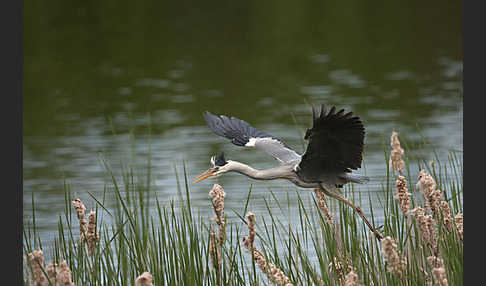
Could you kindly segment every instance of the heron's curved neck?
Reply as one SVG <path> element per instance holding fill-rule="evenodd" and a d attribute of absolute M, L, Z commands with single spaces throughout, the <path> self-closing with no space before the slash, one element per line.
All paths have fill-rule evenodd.
<path fill-rule="evenodd" d="M 245 164 L 235 161 L 227 161 L 230 165 L 230 169 L 229 170 L 243 174 L 251 178 L 259 180 L 269 180 L 281 178 L 286 178 L 280 171 L 279 173 L 279 168 L 274 168 L 263 170 L 258 170 L 251 167 Z"/>

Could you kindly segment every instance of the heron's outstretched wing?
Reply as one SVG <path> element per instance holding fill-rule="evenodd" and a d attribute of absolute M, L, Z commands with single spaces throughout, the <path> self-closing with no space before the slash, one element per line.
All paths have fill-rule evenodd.
<path fill-rule="evenodd" d="M 356 169 L 361 167 L 364 138 L 365 133 L 364 127 L 359 117 L 353 116 L 352 112 L 345 113 L 343 109 L 336 113 L 336 109 L 334 106 L 328 111 L 323 104 L 319 113 L 313 106 L 313 127 L 307 131 L 304 139 L 309 141 L 307 148 L 298 167 L 298 173 L 301 178 L 305 180 L 312 181 L 319 180 L 323 175 L 344 172 L 351 172 L 351 169 Z"/>
<path fill-rule="evenodd" d="M 233 117 L 229 118 L 223 115 L 217 116 L 207 111 L 203 115 L 208 126 L 212 130 L 218 135 L 231 139 L 232 143 L 238 146 L 255 147 L 263 150 L 271 155 L 281 163 L 287 163 L 301 159 L 301 155 L 287 146 L 284 142 L 277 138 L 253 127 L 243 120 Z"/>

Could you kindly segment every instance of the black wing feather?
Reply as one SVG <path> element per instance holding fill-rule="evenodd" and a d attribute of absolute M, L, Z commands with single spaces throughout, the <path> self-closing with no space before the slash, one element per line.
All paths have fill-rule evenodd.
<path fill-rule="evenodd" d="M 343 109 L 337 112 L 334 106 L 328 112 L 326 107 L 323 104 L 319 113 L 313 106 L 313 124 L 312 128 L 307 130 L 304 139 L 309 141 L 306 151 L 302 157 L 298 170 L 298 174 L 303 180 L 314 181 L 321 179 L 326 174 L 334 174 L 344 172 L 351 172 L 351 168 L 355 170 L 361 167 L 365 130 L 363 125 L 359 117 L 353 116 L 352 112 L 345 113 Z"/>
<path fill-rule="evenodd" d="M 245 146 L 246 143 L 248 143 L 250 138 L 272 138 L 281 141 L 277 138 L 255 128 L 250 125 L 245 121 L 234 117 L 229 118 L 226 116 L 222 115 L 219 117 L 207 111 L 203 115 L 206 122 L 209 128 L 218 135 L 231 139 L 232 143 L 238 146 Z"/>

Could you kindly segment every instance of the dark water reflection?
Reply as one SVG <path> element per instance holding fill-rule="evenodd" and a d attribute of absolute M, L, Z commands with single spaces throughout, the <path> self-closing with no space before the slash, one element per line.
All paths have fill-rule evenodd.
<path fill-rule="evenodd" d="M 37 215 L 44 240 L 52 238 L 58 216 L 64 209 L 63 178 L 67 179 L 74 193 L 86 202 L 92 201 L 86 191 L 99 196 L 103 191 L 105 174 L 98 155 L 101 151 L 116 171 L 120 171 L 121 164 L 144 163 L 148 153 L 148 122 L 151 121 L 152 181 L 157 196 L 166 200 L 177 197 L 174 163 L 180 171 L 184 159 L 190 177 L 208 167 L 209 156 L 224 150 L 230 159 L 246 162 L 257 168 L 267 168 L 274 165 L 273 159 L 260 152 L 240 149 L 212 133 L 203 123 L 202 112 L 206 110 L 239 117 L 282 139 L 299 151 L 304 151 L 301 138 L 310 121 L 310 104 L 328 103 L 352 110 L 364 120 L 367 129 L 364 168 L 359 171 L 373 177 L 372 184 L 357 187 L 366 196 L 379 196 L 379 186 L 385 171 L 383 143 L 387 144 L 392 130 L 397 130 L 407 143 L 407 154 L 432 159 L 431 147 L 421 145 L 421 135 L 434 144 L 444 161 L 450 148 L 462 150 L 462 3 L 437 1 L 405 1 L 377 3 L 326 1 L 261 3 L 256 1 L 203 2 L 191 1 L 169 2 L 145 1 L 134 6 L 125 6 L 113 1 L 73 3 L 58 1 L 44 3 L 31 1 L 25 4 L 24 27 L 24 218 L 32 214 L 31 203 L 32 193 L 36 201 Z M 226 208 L 241 211 L 241 200 L 246 197 L 250 183 L 254 183 L 254 198 L 249 202 L 255 213 L 265 210 L 261 198 L 268 195 L 269 186 L 283 200 L 287 201 L 286 190 L 295 196 L 294 187 L 285 182 L 252 182 L 243 176 L 228 175 L 219 180 L 227 192 Z M 208 192 L 212 182 L 191 186 L 194 207 L 204 215 L 211 216 Z M 96 205 L 87 203 L 88 209 Z"/>

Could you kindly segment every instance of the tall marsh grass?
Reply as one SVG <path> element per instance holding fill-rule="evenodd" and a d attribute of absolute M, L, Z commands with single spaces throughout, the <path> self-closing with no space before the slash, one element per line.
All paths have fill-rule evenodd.
<path fill-rule="evenodd" d="M 88 205 L 95 206 L 92 224 L 99 239 L 88 247 L 80 227 L 69 184 L 65 184 L 65 212 L 59 216 L 56 238 L 48 248 L 40 240 L 34 214 L 25 220 L 23 249 L 25 256 L 41 248 L 54 264 L 65 261 L 72 273 L 74 285 L 136 285 L 167 285 L 266 285 L 270 284 L 289 285 L 463 285 L 462 162 L 453 150 L 445 163 L 435 160 L 433 165 L 407 161 L 400 168 L 401 175 L 388 168 L 383 178 L 378 202 L 369 200 L 372 222 L 376 221 L 374 207 L 383 211 L 384 221 L 381 231 L 386 238 L 380 243 L 350 208 L 341 204 L 334 204 L 334 212 L 331 217 L 321 196 L 311 197 L 309 190 L 295 190 L 297 199 L 297 224 L 288 223 L 290 205 L 277 200 L 273 195 L 265 199 L 266 213 L 247 216 L 251 209 L 247 209 L 251 194 L 250 188 L 243 213 L 235 213 L 236 221 L 227 221 L 227 214 L 223 212 L 224 199 L 231 200 L 231 195 L 226 195 L 222 188 L 212 192 L 212 202 L 208 192 L 208 208 L 215 208 L 215 221 L 200 215 L 191 206 L 191 189 L 185 168 L 178 189 L 181 199 L 168 201 L 159 197 L 150 183 L 150 164 L 145 178 L 135 175 L 133 168 L 125 169 L 117 176 L 103 157 L 101 161 L 110 180 L 100 197 L 90 196 L 92 200 Z M 436 212 L 426 208 L 427 197 L 422 196 L 417 187 L 418 175 L 410 172 L 409 164 L 418 164 L 436 182 L 433 190 L 440 190 L 440 203 Z M 39 277 L 40 271 L 27 260 L 24 269 L 24 284 L 29 285 L 31 269 L 35 268 Z M 358 194 L 348 185 L 343 191 L 348 198 L 354 198 Z M 406 206 L 398 200 L 400 192 L 411 199 Z M 385 151 L 384 164 L 391 162 Z M 271 271 L 263 270 L 262 265 L 267 266 Z M 31 209 L 36 210 L 34 200 Z M 276 211 L 271 205 L 280 207 Z"/>

